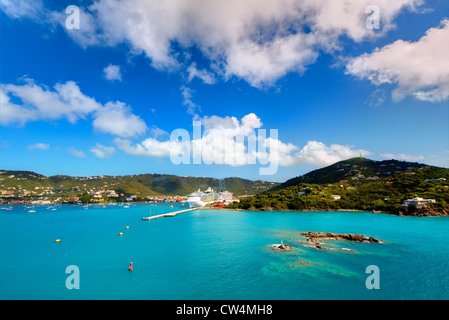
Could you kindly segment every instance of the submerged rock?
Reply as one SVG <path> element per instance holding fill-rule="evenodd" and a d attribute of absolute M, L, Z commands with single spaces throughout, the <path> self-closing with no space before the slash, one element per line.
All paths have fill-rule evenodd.
<path fill-rule="evenodd" d="M 310 245 L 309 247 L 321 250 L 329 251 L 344 252 L 356 252 L 355 250 L 346 248 L 332 248 L 324 247 L 320 245 Z"/>

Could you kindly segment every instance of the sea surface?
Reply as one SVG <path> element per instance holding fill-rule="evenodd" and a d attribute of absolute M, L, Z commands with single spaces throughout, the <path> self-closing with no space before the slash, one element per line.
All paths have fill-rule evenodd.
<path fill-rule="evenodd" d="M 150 221 L 141 221 L 142 217 L 183 209 L 182 204 L 138 204 L 128 207 L 91 205 L 87 210 L 80 206 L 63 205 L 52 211 L 45 206 L 36 206 L 34 214 L 23 206 L 16 206 L 11 210 L 0 210 L 0 299 L 253 299 L 449 299 L 449 217 L 416 218 L 358 212 L 257 212 L 214 210 L 199 210 Z M 362 234 L 381 239 L 386 243 L 354 243 L 346 241 L 326 241 L 329 248 L 348 248 L 356 251 L 323 251 L 308 247 L 299 232 L 314 231 Z M 379 289 L 367 289 L 366 280 L 371 274 L 366 272 L 367 266 L 378 266 Z M 66 273 L 66 268 L 73 265 L 79 269 L 79 289 L 68 289 L 65 282 L 76 273 Z M 282 241 L 293 246 L 291 251 L 281 252 L 269 246 Z M 128 271 L 129 263 L 133 261 L 133 271 Z"/>

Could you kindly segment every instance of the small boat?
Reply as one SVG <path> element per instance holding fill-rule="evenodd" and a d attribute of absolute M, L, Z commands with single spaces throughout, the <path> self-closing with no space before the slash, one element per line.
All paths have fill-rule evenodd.
<path fill-rule="evenodd" d="M 32 209 L 27 212 L 31 213 L 35 213 L 36 211 L 34 205 L 33 205 Z"/>

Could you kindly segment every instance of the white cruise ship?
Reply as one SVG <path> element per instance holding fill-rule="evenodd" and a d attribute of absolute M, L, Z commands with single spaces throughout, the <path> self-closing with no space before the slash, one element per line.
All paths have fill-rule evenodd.
<path fill-rule="evenodd" d="M 205 206 L 209 203 L 213 202 L 217 200 L 218 200 L 218 194 L 209 187 L 205 192 L 201 192 L 199 188 L 198 191 L 191 193 L 186 201 L 189 204 L 190 208 L 200 207 Z"/>

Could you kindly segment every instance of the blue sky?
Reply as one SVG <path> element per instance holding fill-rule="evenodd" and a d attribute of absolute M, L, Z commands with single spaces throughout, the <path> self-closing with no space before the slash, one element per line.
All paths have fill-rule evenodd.
<path fill-rule="evenodd" d="M 76 1 L 5 1 L 1 2 L 0 108 L 0 169 L 29 170 L 47 175 L 64 174 L 77 176 L 157 173 L 224 178 L 232 176 L 273 181 L 283 181 L 337 161 L 360 155 L 377 160 L 394 159 L 420 162 L 449 167 L 449 3 L 445 1 L 349 1 L 351 7 L 345 7 L 342 1 L 197 1 L 178 0 L 160 5 L 155 1 L 130 0 L 124 3 L 114 0 Z M 273 174 L 260 175 L 261 162 L 268 155 L 259 153 L 256 164 L 173 164 L 169 153 L 177 146 L 168 142 L 174 129 L 183 129 L 192 134 L 192 120 L 199 120 L 210 133 L 209 138 L 227 130 L 243 136 L 249 130 L 278 129 L 278 168 Z M 65 8 L 75 4 L 80 10 L 80 29 L 67 29 Z M 373 16 L 365 11 L 368 4 L 379 8 L 380 29 L 367 29 L 366 19 Z M 218 143 L 204 137 L 199 140 L 207 148 L 217 148 Z"/>

